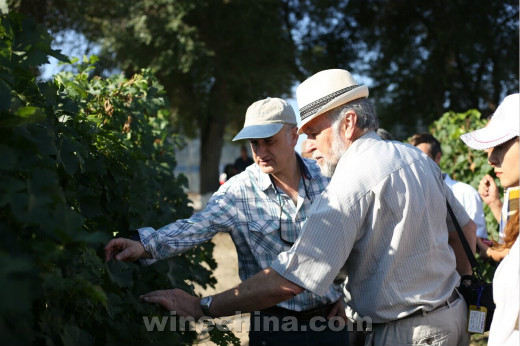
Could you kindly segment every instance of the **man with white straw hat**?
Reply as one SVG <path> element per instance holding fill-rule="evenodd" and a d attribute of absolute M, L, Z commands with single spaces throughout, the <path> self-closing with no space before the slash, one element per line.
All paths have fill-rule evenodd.
<path fill-rule="evenodd" d="M 334 69 L 319 72 L 306 80 L 296 90 L 302 121 L 299 131 L 308 135 L 308 147 L 326 175 L 332 175 L 330 184 L 312 206 L 300 237 L 290 250 L 280 254 L 270 267 L 233 289 L 214 296 L 211 313 L 217 317 L 266 307 L 295 296 L 306 289 L 319 295 L 324 293 L 332 282 L 344 281 L 344 295 L 353 319 L 368 318 L 371 322 L 372 331 L 367 336 L 367 343 L 375 345 L 434 344 L 453 345 L 468 344 L 466 304 L 455 288 L 461 280 L 456 268 L 463 274 L 471 274 L 471 268 L 461 247 L 448 245 L 448 232 L 455 229 L 447 213 L 446 200 L 450 203 L 474 251 L 475 241 L 475 225 L 444 183 L 438 166 L 423 153 L 412 146 L 394 141 L 384 141 L 376 133 L 378 122 L 371 103 L 367 100 L 368 88 L 357 83 L 347 70 Z M 194 302 L 195 298 L 179 290 L 152 292 L 142 296 L 142 300 L 149 303 L 159 303 L 171 310 L 197 317 L 201 315 Z"/>
<path fill-rule="evenodd" d="M 244 126 L 233 140 L 249 139 L 255 163 L 247 167 L 245 171 L 232 177 L 213 195 L 204 210 L 185 220 L 179 220 L 158 230 L 148 227 L 138 229 L 139 236 L 137 240 L 118 238 L 111 241 L 105 248 L 106 258 L 129 261 L 150 258 L 158 260 L 177 255 L 209 240 L 219 232 L 230 233 L 238 254 L 240 279 L 244 280 L 269 267 L 281 252 L 290 249 L 298 237 L 312 203 L 325 188 L 330 180 L 321 174 L 314 160 L 301 158 L 294 150 L 298 138 L 295 113 L 287 102 L 278 98 L 267 98 L 255 102 L 247 109 Z M 323 345 L 344 345 L 349 342 L 347 330 L 334 330 L 324 323 L 320 331 L 316 333 L 307 326 L 313 317 L 327 318 L 336 315 L 345 316 L 343 304 L 339 287 L 332 284 L 318 296 L 308 291 L 268 309 L 251 314 L 249 345 L 298 345 L 313 344 L 317 338 Z M 295 323 L 289 328 L 284 328 L 265 321 L 274 318 L 290 318 Z M 212 296 L 196 302 L 207 316 L 211 316 Z"/>

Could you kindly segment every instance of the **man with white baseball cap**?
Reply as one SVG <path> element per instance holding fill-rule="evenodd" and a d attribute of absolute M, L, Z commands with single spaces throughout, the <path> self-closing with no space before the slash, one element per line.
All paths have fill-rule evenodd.
<path fill-rule="evenodd" d="M 279 98 L 267 98 L 255 102 L 247 109 L 244 126 L 233 140 L 249 139 L 255 163 L 222 185 L 209 201 L 205 209 L 186 220 L 180 220 L 156 230 L 149 227 L 139 229 L 139 241 L 121 238 L 112 240 L 105 248 L 106 259 L 131 260 L 151 258 L 158 260 L 177 255 L 209 240 L 219 232 L 230 233 L 238 254 L 240 279 L 244 280 L 270 267 L 280 253 L 289 249 L 298 237 L 312 203 L 327 186 L 329 179 L 320 174 L 320 170 L 314 160 L 301 158 L 294 150 L 298 138 L 295 113 L 287 102 Z M 319 295 L 306 291 L 296 297 L 264 310 L 252 312 L 250 322 L 249 345 L 303 345 L 307 344 L 348 345 L 348 332 L 346 328 L 339 330 L 331 328 L 327 323 L 318 324 L 318 330 L 309 327 L 310 319 L 319 317 L 324 320 L 335 315 L 345 316 L 341 293 L 333 283 Z M 195 302 L 205 316 L 211 317 L 212 296 L 208 296 Z M 284 329 L 282 323 L 283 318 L 292 320 L 294 325 Z"/>
<path fill-rule="evenodd" d="M 372 106 L 367 99 L 368 88 L 357 83 L 348 71 L 339 69 L 320 71 L 306 80 L 297 88 L 297 99 L 302 120 L 300 131 L 306 133 L 309 141 L 307 146 L 325 174 L 332 176 L 330 184 L 312 206 L 300 237 L 289 251 L 281 253 L 271 266 L 233 289 L 214 296 L 211 313 L 216 316 L 233 315 L 235 310 L 246 311 L 260 309 L 294 297 L 307 289 L 318 295 L 324 294 L 333 282 L 343 282 L 343 292 L 353 318 L 372 321 L 372 331 L 368 335 L 367 344 L 375 345 L 435 344 L 460 345 L 469 344 L 466 304 L 455 289 L 460 280 L 456 267 L 464 274 L 471 274 L 471 268 L 462 248 L 451 248 L 448 244 L 448 232 L 455 229 L 447 213 L 446 201 L 450 203 L 474 251 L 475 225 L 444 183 L 438 166 L 423 153 L 412 146 L 394 141 L 384 141 L 376 133 L 378 122 Z M 141 297 L 145 302 L 162 304 L 169 308 L 182 306 L 182 314 L 198 317 L 202 312 L 194 307 L 195 298 L 179 290 L 151 292 Z"/>

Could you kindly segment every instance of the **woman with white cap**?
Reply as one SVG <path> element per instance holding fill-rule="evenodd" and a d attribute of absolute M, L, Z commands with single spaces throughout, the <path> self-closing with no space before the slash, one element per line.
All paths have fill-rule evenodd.
<path fill-rule="evenodd" d="M 469 146 L 474 149 L 487 151 L 489 164 L 493 167 L 496 175 L 504 188 L 514 188 L 519 186 L 520 176 L 520 94 L 514 94 L 506 97 L 496 110 L 487 127 L 462 135 L 461 139 Z M 519 321 L 520 317 L 520 244 L 518 238 L 519 227 L 518 210 L 507 221 L 505 232 L 504 245 L 495 244 L 495 247 L 501 247 L 508 252 L 496 270 L 493 282 L 493 296 L 496 304 L 496 308 L 490 330 L 488 346 L 501 345 L 520 345 Z"/>

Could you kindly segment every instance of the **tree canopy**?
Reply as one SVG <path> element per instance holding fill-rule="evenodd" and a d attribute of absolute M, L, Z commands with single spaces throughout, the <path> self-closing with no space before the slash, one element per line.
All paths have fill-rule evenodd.
<path fill-rule="evenodd" d="M 265 1 L 201 0 L 110 0 L 99 2 L 92 0 L 70 1 L 11 0 L 10 8 L 31 14 L 55 33 L 65 29 L 74 29 L 103 47 L 98 69 L 118 67 L 130 75 L 144 67 L 151 68 L 165 88 L 172 107 L 173 121 L 177 128 L 190 135 L 199 135 L 201 139 L 201 193 L 210 192 L 217 188 L 218 164 L 226 130 L 234 134 L 242 126 L 245 110 L 250 103 L 267 96 L 291 96 L 291 86 L 318 71 L 327 68 L 345 68 L 370 83 L 370 98 L 376 105 L 381 124 L 401 140 L 426 126 L 448 110 L 462 112 L 468 109 L 477 109 L 484 115 L 490 114 L 505 95 L 518 90 L 519 55 L 518 36 L 518 3 L 512 0 L 494 1 L 476 0 L 472 2 L 447 0 L 416 2 L 401 0 L 272 0 Z"/>
<path fill-rule="evenodd" d="M 351 69 L 356 73 L 371 78 L 370 97 L 376 104 L 382 127 L 390 129 L 401 139 L 416 131 L 418 126 L 426 130 L 426 125 L 437 119 L 447 110 L 461 112 L 471 109 L 479 109 L 486 117 L 494 110 L 505 95 L 518 91 L 519 53 L 518 27 L 519 7 L 518 2 L 513 0 L 495 1 L 476 0 L 471 2 L 456 0 L 423 1 L 415 2 L 404 0 L 352 0 L 348 1 L 301 1 L 308 4 L 325 5 L 320 9 L 310 8 L 312 15 L 303 38 L 303 52 L 307 58 L 303 61 L 306 72 L 313 73 L 325 66 L 336 66 Z"/>

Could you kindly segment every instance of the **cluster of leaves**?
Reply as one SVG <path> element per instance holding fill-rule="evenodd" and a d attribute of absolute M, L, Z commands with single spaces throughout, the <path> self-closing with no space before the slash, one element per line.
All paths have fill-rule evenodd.
<path fill-rule="evenodd" d="M 84 35 L 88 41 L 99 47 L 100 60 L 95 67 L 101 70 L 120 69 L 130 76 L 144 68 L 150 68 L 166 90 L 171 103 L 172 123 L 180 129 L 184 135 L 200 137 L 200 194 L 211 193 L 218 189 L 219 164 L 224 137 L 232 137 L 243 124 L 245 111 L 252 102 L 270 96 L 283 97 L 290 94 L 298 70 L 296 66 L 295 51 L 290 28 L 287 22 L 289 14 L 284 1 L 221 1 L 193 0 L 105 0 L 102 4 L 96 0 L 82 0 L 80 7 L 74 0 L 47 1 L 33 0 L 9 0 L 9 9 L 29 13 L 53 32 L 58 33 L 71 29 Z"/>
<path fill-rule="evenodd" d="M 13 345 L 95 345 L 190 344 L 196 336 L 194 332 L 147 332 L 142 318 L 161 314 L 160 310 L 139 302 L 137 296 L 152 290 L 176 287 L 192 291 L 191 281 L 206 287 L 215 283 L 210 270 L 217 266 L 212 257 L 212 245 L 208 244 L 181 256 L 146 267 L 118 262 L 103 262 L 103 246 L 113 235 L 128 236 L 128 230 L 144 225 L 157 227 L 193 213 L 183 188 L 186 184 L 186 177 L 173 175 L 175 163 L 174 150 L 178 144 L 168 130 L 166 118 L 168 114 L 163 88 L 149 71 L 145 70 L 128 80 L 120 75 L 105 79 L 88 76 L 94 59 L 75 64 L 78 71 L 59 74 L 52 82 L 38 83 L 35 77 L 37 66 L 46 63 L 48 54 L 66 62 L 66 57 L 50 48 L 51 39 L 44 28 L 18 14 L 1 15 L 0 40 L 0 180 L 0 228 L 2 232 L 0 247 L 0 327 L 3 343 Z"/>
<path fill-rule="evenodd" d="M 438 139 L 441 144 L 442 156 L 440 164 L 442 171 L 447 173 L 454 179 L 468 184 L 477 189 L 480 181 L 485 175 L 492 173 L 492 168 L 487 161 L 487 154 L 481 150 L 474 150 L 468 147 L 460 138 L 462 134 L 479 129 L 485 126 L 486 120 L 482 119 L 480 112 L 472 110 L 463 113 L 447 112 L 430 126 L 430 132 Z M 484 209 L 488 233 L 493 239 L 498 239 L 498 226 L 497 222 L 488 206 L 484 203 Z M 490 281 L 494 272 L 494 266 L 486 262 L 483 265 L 483 275 Z"/>

